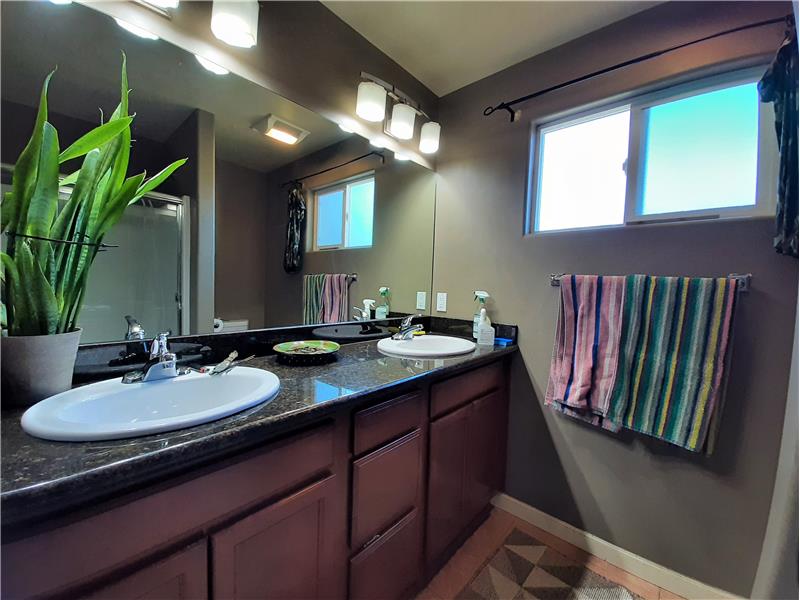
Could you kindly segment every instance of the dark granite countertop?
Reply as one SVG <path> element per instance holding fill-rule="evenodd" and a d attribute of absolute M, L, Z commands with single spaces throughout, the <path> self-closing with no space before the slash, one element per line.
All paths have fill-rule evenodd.
<path fill-rule="evenodd" d="M 0 507 L 3 526 L 19 526 L 103 500 L 210 461 L 259 444 L 272 437 L 302 426 L 329 413 L 334 408 L 376 392 L 399 386 L 426 375 L 440 376 L 464 367 L 488 362 L 515 351 L 517 346 L 476 349 L 472 354 L 451 358 L 418 360 L 390 357 L 379 353 L 376 342 L 363 342 L 342 346 L 336 363 L 310 367 L 289 367 L 278 364 L 273 355 L 254 359 L 248 365 L 273 371 L 281 380 L 281 390 L 272 401 L 220 420 L 183 430 L 118 441 L 78 443 L 50 442 L 29 436 L 20 427 L 21 409 L 2 413 L 2 464 L 0 484 Z"/>

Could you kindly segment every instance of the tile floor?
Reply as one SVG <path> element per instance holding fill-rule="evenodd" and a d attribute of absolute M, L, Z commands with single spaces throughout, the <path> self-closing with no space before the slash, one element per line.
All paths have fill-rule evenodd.
<path fill-rule="evenodd" d="M 497 551 L 514 529 L 518 529 L 547 545 L 550 550 L 623 587 L 645 600 L 683 600 L 674 594 L 639 578 L 564 541 L 504 511 L 495 508 L 489 517 L 473 535 L 469 538 L 422 592 L 417 596 L 417 600 L 454 600 L 468 583 L 472 581 L 486 563 L 495 556 Z"/>

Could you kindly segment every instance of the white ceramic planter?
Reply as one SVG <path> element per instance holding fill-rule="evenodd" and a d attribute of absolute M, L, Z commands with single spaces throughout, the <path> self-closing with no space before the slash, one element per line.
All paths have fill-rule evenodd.
<path fill-rule="evenodd" d="M 0 379 L 2 383 L 2 403 L 4 407 L 16 406 L 20 407 L 32 405 L 41 400 L 71 388 L 72 377 L 80 338 L 81 329 L 63 334 L 32 336 L 3 336 L 0 340 Z"/>

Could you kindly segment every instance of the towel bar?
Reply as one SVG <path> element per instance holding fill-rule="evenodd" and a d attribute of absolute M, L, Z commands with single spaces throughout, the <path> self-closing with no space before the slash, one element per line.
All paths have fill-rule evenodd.
<path fill-rule="evenodd" d="M 749 292 L 751 280 L 753 275 L 749 273 L 745 274 L 740 274 L 732 273 L 727 276 L 728 279 L 732 279 L 737 281 L 737 292 Z M 560 280 L 566 273 L 551 273 L 549 276 L 551 286 L 556 287 L 560 287 Z"/>

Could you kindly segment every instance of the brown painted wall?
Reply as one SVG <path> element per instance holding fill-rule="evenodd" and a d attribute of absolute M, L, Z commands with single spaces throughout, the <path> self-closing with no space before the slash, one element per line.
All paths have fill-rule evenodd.
<path fill-rule="evenodd" d="M 266 326 L 275 326 L 302 323 L 302 280 L 305 273 L 358 273 L 358 281 L 350 286 L 350 305 L 361 306 L 362 298 L 372 298 L 378 301 L 378 287 L 389 286 L 392 290 L 391 311 L 415 312 L 416 291 L 426 291 L 430 300 L 432 269 L 436 174 L 412 162 L 399 162 L 389 158 L 383 167 L 378 157 L 371 157 L 336 170 L 304 181 L 308 204 L 312 190 L 370 170 L 375 170 L 375 205 L 372 248 L 313 252 L 306 252 L 302 273 L 286 274 L 282 266 L 286 222 L 288 217 L 287 190 L 280 187 L 283 182 L 328 168 L 373 150 L 361 137 L 353 136 L 345 141 L 312 154 L 270 174 L 270 194 L 266 236 L 269 247 L 265 264 L 270 296 L 266 306 Z"/>
<path fill-rule="evenodd" d="M 225 320 L 248 319 L 250 328 L 264 328 L 264 313 L 267 300 L 267 289 L 264 265 L 270 260 L 267 255 L 268 217 L 268 184 L 267 174 L 217 159 L 215 177 L 216 250 L 215 261 L 215 315 Z"/>
<path fill-rule="evenodd" d="M 664 79 L 729 60 L 769 60 L 783 38 L 782 25 L 745 32 L 695 46 L 525 104 L 521 121 L 511 125 L 504 114 L 482 117 L 483 108 L 656 49 L 743 24 L 792 12 L 789 3 L 703 3 L 675 2 L 659 6 L 502 71 L 443 98 L 439 106 L 443 130 L 437 202 L 434 290 L 449 292 L 448 316 L 469 318 L 473 311 L 472 290 L 485 289 L 493 295 L 489 313 L 498 322 L 519 324 L 521 353 L 513 369 L 507 490 L 513 496 L 626 549 L 699 580 L 744 596 L 751 592 L 772 494 L 786 397 L 797 284 L 797 261 L 776 255 L 771 247 L 772 225 L 769 220 L 732 221 L 648 226 L 531 236 L 522 236 L 530 121 L 650 85 Z M 550 272 L 614 274 L 705 275 L 752 272 L 754 288 L 740 301 L 727 403 L 717 452 L 710 458 L 699 457 L 628 432 L 616 437 L 569 420 L 542 408 L 555 324 L 557 291 L 547 284 Z"/>

